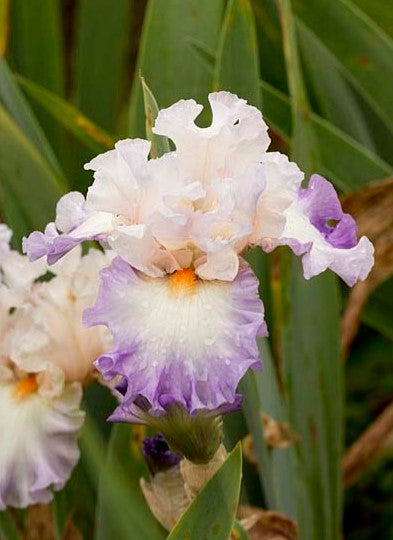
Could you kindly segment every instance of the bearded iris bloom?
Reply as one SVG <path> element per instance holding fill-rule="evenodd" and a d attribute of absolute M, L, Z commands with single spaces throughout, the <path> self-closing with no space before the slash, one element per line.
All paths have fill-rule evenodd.
<path fill-rule="evenodd" d="M 93 373 L 93 360 L 110 345 L 110 337 L 104 328 L 85 329 L 81 324 L 81 312 L 94 301 L 98 285 L 97 272 L 111 259 L 94 249 L 82 258 L 79 249 L 51 267 L 53 278 L 49 281 L 36 281 L 48 271 L 45 262 L 30 263 L 27 258 L 8 248 L 10 234 L 8 230 L 1 245 L 1 274 L 0 293 L 1 297 L 0 398 L 0 511 L 8 506 L 25 507 L 32 504 L 49 502 L 53 498 L 52 489 L 59 490 L 64 486 L 79 458 L 78 435 L 84 420 L 84 413 L 80 407 L 82 395 L 82 382 Z"/>
<path fill-rule="evenodd" d="M 110 267 L 102 271 L 100 291 L 96 305 L 85 312 L 84 320 L 89 326 L 106 325 L 113 335 L 113 347 L 97 359 L 97 366 L 103 376 L 121 388 L 121 403 L 112 418 L 118 421 L 136 421 L 142 416 L 160 417 L 174 404 L 181 406 L 190 416 L 231 409 L 240 405 L 236 387 L 247 369 L 260 367 L 256 338 L 267 334 L 257 280 L 242 258 L 245 248 L 260 246 L 266 253 L 281 245 L 288 245 L 303 261 L 304 275 L 308 279 L 330 267 L 350 285 L 367 277 L 373 263 L 373 246 L 366 237 L 357 242 L 355 221 L 343 212 L 333 185 L 315 174 L 306 189 L 302 187 L 303 173 L 281 153 L 267 151 L 270 142 L 261 112 L 227 91 L 209 95 L 213 123 L 204 129 L 194 123 L 203 108 L 193 100 L 182 100 L 159 113 L 153 131 L 172 140 L 176 149 L 156 159 L 148 159 L 151 144 L 141 139 L 118 141 L 115 149 L 98 156 L 84 167 L 94 171 L 94 181 L 86 197 L 73 191 L 58 202 L 56 222 L 48 225 L 44 233 L 34 232 L 24 241 L 24 248 L 33 261 L 45 255 L 50 265 L 87 238 L 98 240 L 117 255 Z"/>

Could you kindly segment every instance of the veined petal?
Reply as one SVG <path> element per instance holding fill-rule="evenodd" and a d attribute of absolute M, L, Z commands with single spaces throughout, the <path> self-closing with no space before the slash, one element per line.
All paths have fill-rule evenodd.
<path fill-rule="evenodd" d="M 150 279 L 135 271 L 118 257 L 108 269 L 102 270 L 102 280 L 98 301 L 94 307 L 85 311 L 84 320 L 87 325 L 106 324 L 114 336 L 114 348 L 97 361 L 97 366 L 105 378 L 110 379 L 120 376 L 127 382 L 127 388 L 123 404 L 130 404 L 139 396 L 146 398 L 154 411 L 162 411 L 171 403 L 181 403 L 190 414 L 201 409 L 215 409 L 227 403 L 233 403 L 237 400 L 235 391 L 239 381 L 249 367 L 257 368 L 260 364 L 256 335 L 266 335 L 266 328 L 263 317 L 263 306 L 258 295 L 258 281 L 249 268 L 243 264 L 234 282 L 205 281 L 199 280 L 192 269 L 182 270 L 164 278 Z"/>
<path fill-rule="evenodd" d="M 1 434 L 0 447 L 0 511 L 9 506 L 24 508 L 32 504 L 47 503 L 53 498 L 52 489 L 59 490 L 64 486 L 79 458 L 77 438 L 84 419 L 84 413 L 79 409 L 82 393 L 80 384 L 76 383 L 66 386 L 61 395 L 51 400 L 44 398 L 26 383 L 24 389 L 31 393 L 21 394 L 23 380 L 15 383 L 0 384 L 0 430 Z"/>

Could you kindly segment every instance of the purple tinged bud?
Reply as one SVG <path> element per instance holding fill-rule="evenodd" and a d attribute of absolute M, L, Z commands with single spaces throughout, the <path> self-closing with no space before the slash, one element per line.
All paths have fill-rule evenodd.
<path fill-rule="evenodd" d="M 142 453 L 148 466 L 150 472 L 153 476 L 159 472 L 163 472 L 175 466 L 180 462 L 181 456 L 177 453 L 171 450 L 162 434 L 158 433 L 157 435 L 143 440 Z"/>

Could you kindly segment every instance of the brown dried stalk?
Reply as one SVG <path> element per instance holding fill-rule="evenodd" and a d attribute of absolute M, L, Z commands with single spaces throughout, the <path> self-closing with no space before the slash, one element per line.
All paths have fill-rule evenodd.
<path fill-rule="evenodd" d="M 356 335 L 359 327 L 363 309 L 371 293 L 383 282 L 393 274 L 393 178 L 389 178 L 380 182 L 375 183 L 363 190 L 346 195 L 342 201 L 344 210 L 352 214 L 356 219 L 359 230 L 359 235 L 366 235 L 374 242 L 375 250 L 375 265 L 367 280 L 356 284 L 350 294 L 345 312 L 342 319 L 342 350 L 344 359 Z"/>
<path fill-rule="evenodd" d="M 349 449 L 344 459 L 343 469 L 344 481 L 344 486 L 347 487 L 353 484 L 381 451 L 393 430 L 393 400 L 369 427 L 365 431 L 353 445 Z"/>

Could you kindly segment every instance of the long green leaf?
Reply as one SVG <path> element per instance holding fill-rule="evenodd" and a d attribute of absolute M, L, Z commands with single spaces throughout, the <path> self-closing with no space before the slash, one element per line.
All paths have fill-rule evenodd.
<path fill-rule="evenodd" d="M 6 221 L 14 230 L 14 241 L 17 246 L 22 236 L 29 233 L 33 229 L 42 229 L 54 216 L 55 205 L 63 190 L 61 182 L 54 174 L 34 147 L 1 106 L 0 109 L 0 190 L 2 197 L 2 208 Z"/>
<path fill-rule="evenodd" d="M 260 405 L 257 386 L 257 377 L 254 373 L 250 372 L 245 375 L 238 389 L 244 397 L 243 408 L 249 430 L 252 436 L 258 464 L 258 472 L 264 495 L 267 506 L 271 509 L 278 509 L 278 504 L 276 490 L 276 486 L 274 485 L 271 464 L 270 454 L 264 438 Z"/>
<path fill-rule="evenodd" d="M 227 7 L 221 33 L 215 67 L 215 74 L 213 84 L 215 89 L 220 89 L 234 92 L 254 105 L 260 106 L 259 71 L 259 61 L 254 18 L 249 0 L 229 0 Z"/>
<path fill-rule="evenodd" d="M 30 107 L 17 85 L 5 59 L 0 58 L 0 97 L 3 104 L 24 133 L 30 140 L 43 157 L 58 175 L 63 175 L 56 157 L 42 129 Z"/>
<path fill-rule="evenodd" d="M 374 153 L 366 148 L 329 122 L 314 113 L 310 112 L 307 117 L 318 143 L 319 155 L 319 172 L 326 175 L 336 186 L 344 191 L 356 190 L 373 180 L 392 174 L 393 168 Z M 292 128 L 291 107 L 289 99 L 286 95 L 274 88 L 265 81 L 260 81 L 264 107 L 263 111 L 267 123 L 273 127 L 285 141 L 289 141 Z"/>
<path fill-rule="evenodd" d="M 116 425 L 112 431 L 105 465 L 100 475 L 96 523 L 97 527 L 96 540 L 103 540 L 112 537 L 121 537 L 126 531 L 121 527 L 117 517 L 113 512 L 113 503 L 111 490 L 107 485 L 113 482 L 114 474 L 116 472 L 123 477 L 129 494 L 123 504 L 132 505 L 135 512 L 139 513 L 138 519 L 143 520 L 145 532 L 151 534 L 151 538 L 157 539 L 165 536 L 164 531 L 155 520 L 147 506 L 139 486 L 139 479 L 147 470 L 141 454 L 140 426 Z"/>
<path fill-rule="evenodd" d="M 275 509 L 281 511 L 286 515 L 295 519 L 297 514 L 297 507 L 296 498 L 298 487 L 301 482 L 298 475 L 301 474 L 297 465 L 296 452 L 296 446 L 285 448 L 280 448 L 270 449 L 270 471 L 275 492 Z M 254 406 L 258 405 L 258 410 L 267 413 L 274 421 L 288 423 L 290 422 L 290 417 L 286 400 L 286 396 L 281 395 L 280 389 L 277 377 L 276 368 L 267 339 L 261 339 L 259 345 L 263 366 L 263 371 L 254 373 L 257 401 Z M 266 470 L 261 472 L 266 475 Z"/>
<path fill-rule="evenodd" d="M 83 144 L 93 151 L 98 153 L 113 147 L 115 142 L 114 138 L 99 127 L 88 118 L 80 112 L 77 108 L 55 94 L 27 79 L 19 76 L 17 80 L 27 94 L 58 121 L 64 128 L 68 130 Z"/>
<path fill-rule="evenodd" d="M 140 470 L 140 465 L 133 455 L 131 446 L 132 428 L 128 426 L 118 426 L 115 430 L 110 443 L 107 456 L 105 452 L 103 442 L 98 431 L 92 420 L 88 418 L 83 431 L 81 441 L 82 450 L 92 478 L 99 478 L 99 500 L 97 510 L 96 539 L 117 538 L 137 538 L 141 540 L 161 539 L 165 538 L 165 533 L 147 507 L 138 484 L 138 474 Z"/>
<path fill-rule="evenodd" d="M 341 457 L 342 435 L 342 409 L 339 334 L 339 299 L 336 279 L 332 274 L 326 273 L 307 282 L 303 277 L 300 262 L 286 253 L 282 263 L 281 329 L 284 385 L 288 398 L 288 408 L 291 424 L 301 437 L 301 443 L 297 446 L 301 476 L 305 482 L 300 485 L 297 514 L 301 537 L 318 540 L 338 538 L 341 520 Z M 293 129 L 292 156 L 305 171 L 318 170 L 319 155 L 316 151 L 316 137 L 309 119 L 309 107 L 298 56 L 296 31 L 289 0 L 279 0 L 288 75 L 293 111 Z"/>
<path fill-rule="evenodd" d="M 299 44 L 304 62 L 305 71 L 308 75 L 317 102 L 324 118 L 328 120 L 366 147 L 374 151 L 376 150 L 359 102 L 350 86 L 341 73 L 336 59 L 330 52 L 302 21 L 298 19 L 297 26 L 299 37 Z"/>
<path fill-rule="evenodd" d="M 140 74 L 146 79 L 160 106 L 165 107 L 182 98 L 193 98 L 203 104 L 207 104 L 207 96 L 212 84 L 212 76 L 196 58 L 189 44 L 191 39 L 195 39 L 214 50 L 217 46 L 223 11 L 223 0 L 158 0 L 149 0 L 146 11 L 139 51 L 137 68 L 132 91 L 129 115 L 129 133 L 133 136 L 145 136 L 145 120 L 142 91 L 139 79 Z"/>
<path fill-rule="evenodd" d="M 158 157 L 170 151 L 169 140 L 163 136 L 155 135 L 152 130 L 154 123 L 159 111 L 159 108 L 155 97 L 143 78 L 141 78 L 141 82 L 142 86 L 144 103 L 146 128 L 146 137 L 152 144 L 150 153 L 153 158 Z"/>
<path fill-rule="evenodd" d="M 339 61 L 342 69 L 348 78 L 393 134 L 393 102 L 391 95 L 390 87 L 393 76 L 393 42 L 387 34 L 350 0 L 338 0 L 330 3 L 323 0 L 294 0 L 294 10 L 301 20 L 312 30 Z"/>
<path fill-rule="evenodd" d="M 389 339 L 393 340 L 393 278 L 391 278 L 381 285 L 371 296 L 367 304 L 362 317 L 364 322 L 378 331 Z"/>
<path fill-rule="evenodd" d="M 76 28 L 75 77 L 75 104 L 83 113 L 99 125 L 111 132 L 115 130 L 122 94 L 125 88 L 127 65 L 127 57 L 129 53 L 133 2 L 128 0 L 84 0 L 79 3 Z"/>
<path fill-rule="evenodd" d="M 21 540 L 22 536 L 19 532 L 16 526 L 14 521 L 8 512 L 0 512 L 0 536 L 1 540 Z"/>
<path fill-rule="evenodd" d="M 371 2 L 368 0 L 353 0 L 353 3 L 364 12 L 386 33 L 393 39 L 393 11 L 391 7 L 390 3 L 385 0 L 374 0 Z"/>
<path fill-rule="evenodd" d="M 221 467 L 192 502 L 169 535 L 167 540 L 178 540 L 182 539 L 193 540 L 228 540 L 234 523 L 240 491 L 242 457 L 240 443 L 229 455 Z"/>
<path fill-rule="evenodd" d="M 65 92 L 65 61 L 63 37 L 61 0 L 11 0 L 10 54 L 16 71 L 55 93 L 64 96 Z M 65 159 L 66 153 L 66 142 L 63 138 L 64 134 L 57 124 L 42 110 L 34 109 L 40 123 L 58 156 Z"/>

